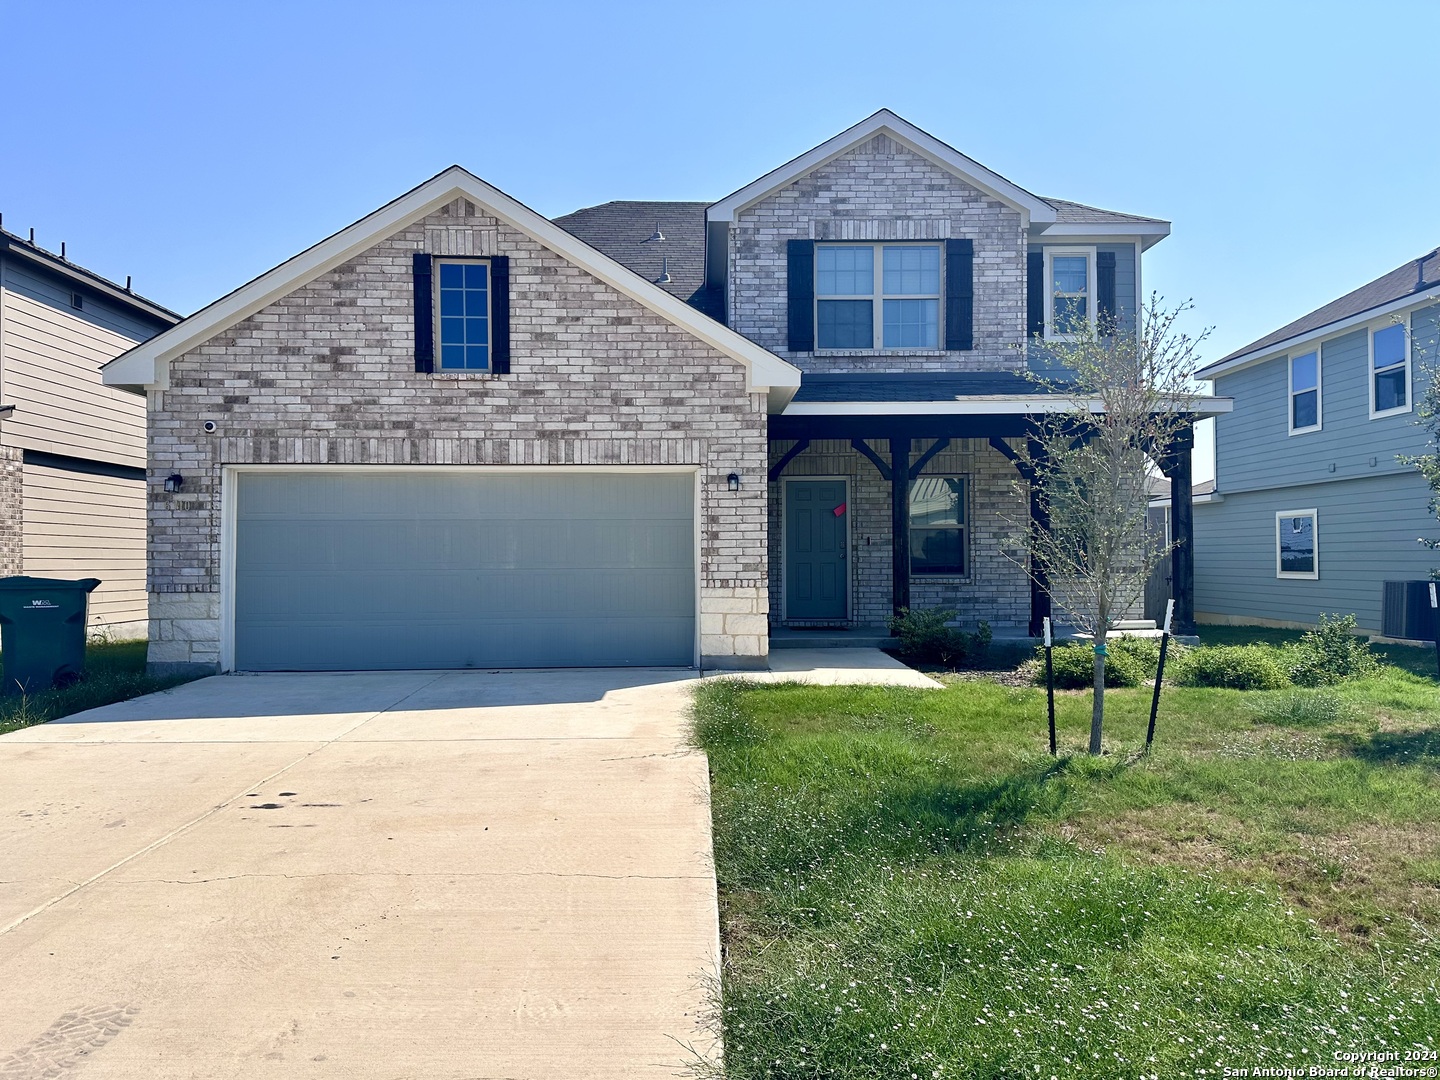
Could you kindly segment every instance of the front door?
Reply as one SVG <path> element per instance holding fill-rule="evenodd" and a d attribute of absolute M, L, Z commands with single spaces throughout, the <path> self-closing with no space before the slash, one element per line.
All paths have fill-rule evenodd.
<path fill-rule="evenodd" d="M 848 616 L 847 527 L 846 483 L 842 480 L 793 480 L 785 482 L 785 560 L 786 620 L 844 621 Z"/>

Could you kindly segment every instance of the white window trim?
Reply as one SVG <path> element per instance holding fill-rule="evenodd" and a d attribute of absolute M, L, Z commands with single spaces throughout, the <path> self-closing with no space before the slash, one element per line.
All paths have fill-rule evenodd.
<path fill-rule="evenodd" d="M 915 241 L 821 241 L 816 243 L 814 302 L 815 352 L 826 354 L 847 354 L 876 352 L 897 353 L 937 353 L 945 351 L 945 245 L 943 240 Z M 852 347 L 822 348 L 819 343 L 819 305 L 822 300 L 864 300 L 866 296 L 845 296 L 819 293 L 818 284 L 818 250 L 822 247 L 870 247 L 874 253 L 872 291 L 868 298 L 872 305 L 872 343 L 869 349 Z M 883 290 L 883 252 L 885 247 L 930 247 L 938 250 L 940 269 L 938 294 L 886 294 Z M 911 347 L 907 346 L 887 347 L 883 344 L 884 326 L 883 301 L 888 300 L 937 299 L 937 340 L 934 346 Z"/>
<path fill-rule="evenodd" d="M 1373 420 L 1412 412 L 1413 407 L 1414 389 L 1412 373 L 1411 326 L 1410 313 L 1406 313 L 1402 321 L 1386 321 L 1369 325 L 1366 330 L 1367 344 L 1367 376 L 1369 399 L 1369 418 Z M 1374 337 L 1377 332 L 1392 327 L 1400 327 L 1404 340 L 1404 358 L 1401 364 L 1390 365 L 1384 371 L 1392 371 L 1403 366 L 1406 385 L 1406 402 L 1404 406 L 1380 411 L 1376 410 L 1375 383 L 1378 372 L 1374 365 Z"/>
<path fill-rule="evenodd" d="M 1053 277 L 1053 261 L 1055 257 L 1083 255 L 1087 261 L 1086 311 L 1088 324 L 1094 327 L 1097 298 L 1097 247 L 1087 246 L 1044 248 L 1044 338 L 1048 341 L 1074 341 L 1077 335 L 1057 333 L 1053 323 L 1054 296 Z"/>
<path fill-rule="evenodd" d="M 443 363 L 443 341 L 441 329 L 441 277 L 440 268 L 444 265 L 466 265 L 483 264 L 490 268 L 492 262 L 491 258 L 475 256 L 434 256 L 432 270 L 433 373 L 449 375 L 491 375 L 494 371 L 494 300 L 493 269 L 487 271 L 486 304 L 487 344 L 487 365 L 484 369 L 464 367 L 445 367 Z"/>
<path fill-rule="evenodd" d="M 1299 349 L 1287 355 L 1285 359 L 1289 389 L 1289 395 L 1287 399 L 1287 420 L 1290 435 L 1305 434 L 1322 430 L 1323 424 L 1323 351 L 1320 343 L 1316 343 L 1312 349 Z M 1313 352 L 1316 357 L 1316 384 L 1314 388 L 1316 395 L 1316 424 L 1298 428 L 1294 426 L 1294 399 L 1297 392 L 1294 385 L 1293 360 Z M 1309 391 L 1298 391 L 1302 393 Z"/>
<path fill-rule="evenodd" d="M 1294 579 L 1315 580 L 1319 578 L 1319 539 L 1318 510 L 1314 508 L 1275 512 L 1275 543 L 1276 577 L 1280 579 Z M 1312 521 L 1313 553 L 1313 571 L 1307 572 L 1285 571 L 1281 569 L 1281 557 L 1280 534 L 1282 519 L 1301 517 L 1309 516 Z"/>
<path fill-rule="evenodd" d="M 969 582 L 973 574 L 972 526 L 973 483 L 971 474 L 951 471 L 946 472 L 926 472 L 916 479 L 959 479 L 964 481 L 964 523 L 960 525 L 918 526 L 908 522 L 910 509 L 907 504 L 907 525 L 910 535 L 908 539 L 913 541 L 915 530 L 958 528 L 963 532 L 964 571 L 960 573 L 914 572 L 913 567 L 913 542 L 908 545 L 911 555 L 910 580 L 948 582 Z"/>

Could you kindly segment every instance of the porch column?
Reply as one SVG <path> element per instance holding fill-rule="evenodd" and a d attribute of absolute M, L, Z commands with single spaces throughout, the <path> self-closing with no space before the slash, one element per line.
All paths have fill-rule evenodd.
<path fill-rule="evenodd" d="M 1052 615 L 1052 603 L 1047 575 L 1043 566 L 1035 561 L 1032 554 L 1031 563 L 1030 592 L 1031 596 L 1029 633 L 1031 637 L 1042 637 L 1044 620 Z M 1040 496 L 1033 471 L 1026 470 L 1029 474 L 1025 478 L 1029 483 L 1029 506 L 1032 531 L 1037 534 L 1048 534 L 1051 525 L 1048 513 Z M 1038 464 L 1042 463 L 1045 452 L 1044 444 L 1032 437 L 1028 441 L 1028 457 Z"/>
<path fill-rule="evenodd" d="M 904 608 L 910 608 L 909 535 L 909 506 L 911 438 L 890 438 L 891 458 L 890 474 L 892 501 L 892 610 L 897 617 Z"/>
<path fill-rule="evenodd" d="M 1193 426 L 1187 423 L 1175 436 L 1168 459 L 1168 475 L 1171 482 L 1171 518 L 1173 539 L 1176 545 L 1171 553 L 1173 590 L 1175 605 L 1172 630 L 1175 634 L 1195 634 L 1192 476 Z"/>

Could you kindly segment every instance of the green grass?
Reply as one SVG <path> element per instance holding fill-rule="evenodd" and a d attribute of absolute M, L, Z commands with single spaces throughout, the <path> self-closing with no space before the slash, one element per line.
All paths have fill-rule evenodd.
<path fill-rule="evenodd" d="M 189 676 L 153 677 L 145 673 L 147 641 L 90 643 L 86 650 L 86 675 L 72 686 L 29 695 L 8 695 L 0 698 L 0 734 L 41 723 L 78 712 L 175 686 L 190 680 Z"/>
<path fill-rule="evenodd" d="M 1440 787 L 1440 696 L 1434 676 L 1389 663 L 1374 677 L 1317 691 L 1165 690 L 1155 750 L 1142 756 L 1149 689 L 1107 692 L 1107 756 L 1087 757 L 1089 694 L 1059 694 L 1060 759 L 1046 754 L 1044 691 L 959 680 L 940 691 L 709 682 L 696 695 L 696 740 L 711 756 L 716 861 L 725 948 L 723 1015 L 729 1078 L 1222 1076 L 1224 1067 L 1333 1065 L 1334 1051 L 1434 1046 L 1440 1027 Z"/>

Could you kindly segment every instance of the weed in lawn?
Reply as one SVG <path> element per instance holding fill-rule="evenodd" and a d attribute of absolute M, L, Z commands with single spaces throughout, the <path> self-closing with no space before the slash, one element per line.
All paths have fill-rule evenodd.
<path fill-rule="evenodd" d="M 1312 727 L 1341 724 L 1358 719 L 1359 711 L 1352 703 L 1327 690 L 1289 690 L 1253 698 L 1245 703 L 1246 710 L 1253 716 L 1256 722 L 1288 726 Z"/>
<path fill-rule="evenodd" d="M 154 677 L 145 673 L 147 643 L 143 641 L 90 641 L 86 651 L 86 673 L 82 678 L 65 687 L 27 695 L 0 697 L 0 734 L 82 711 L 175 686 L 190 680 L 187 676 Z"/>

